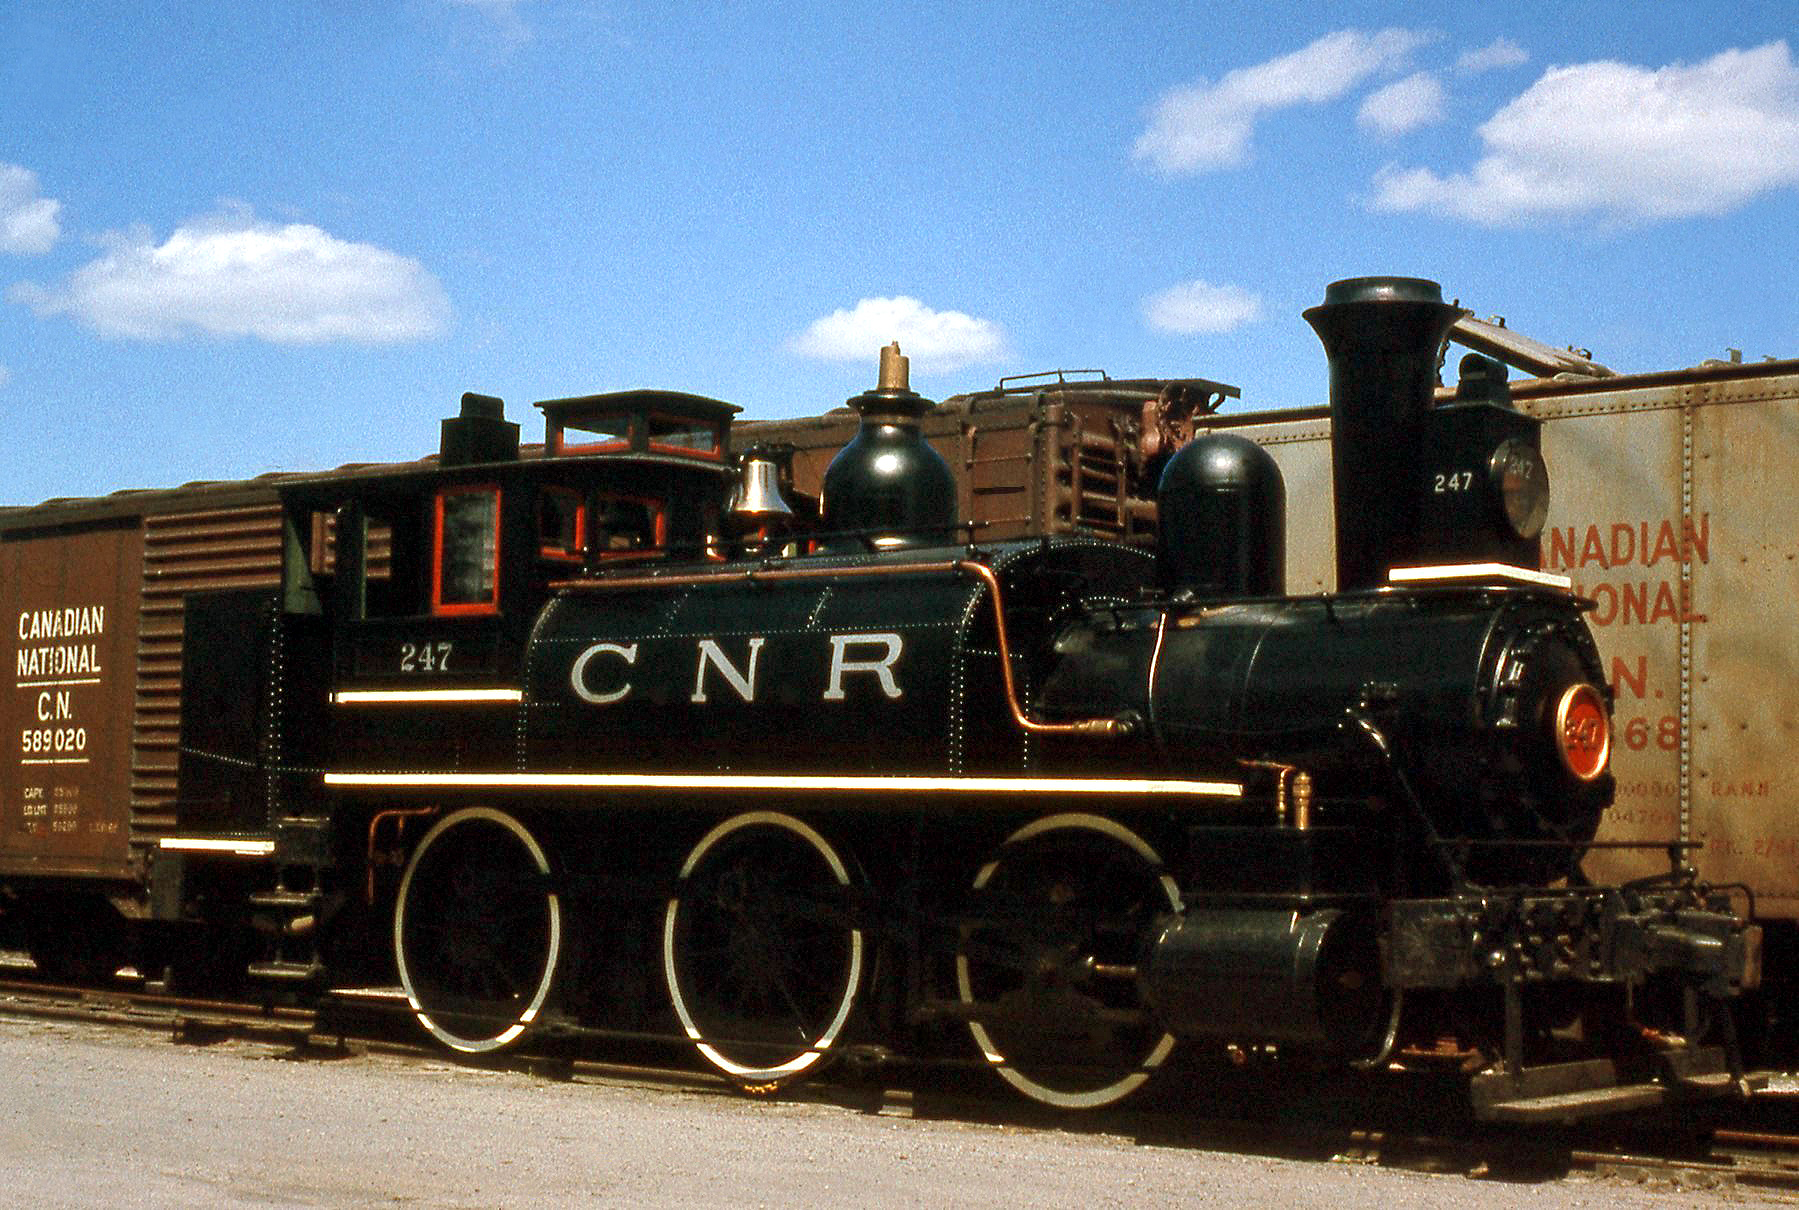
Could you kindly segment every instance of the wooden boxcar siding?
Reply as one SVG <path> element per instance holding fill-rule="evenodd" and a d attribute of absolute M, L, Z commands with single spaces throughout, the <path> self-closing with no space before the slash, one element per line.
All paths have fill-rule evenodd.
<path fill-rule="evenodd" d="M 132 658 L 136 645 L 141 535 L 134 525 L 103 524 L 0 543 L 0 656 L 7 679 L 0 703 L 0 873 L 121 878 L 130 876 L 128 801 L 123 791 L 130 767 L 130 702 L 135 680 Z"/>
<path fill-rule="evenodd" d="M 137 880 L 145 874 L 148 850 L 175 825 L 184 604 L 187 594 L 221 589 L 274 586 L 280 582 L 283 544 L 279 506 L 269 485 L 250 483 L 205 485 L 16 509 L 0 515 L 0 607 L 4 607 L 7 670 L 16 674 L 21 611 L 86 603 L 110 576 L 118 585 L 106 589 L 108 666 L 95 685 L 69 686 L 73 722 L 91 732 L 88 766 L 25 766 L 15 754 L 37 707 L 15 683 L 0 708 L 9 747 L 0 763 L 0 808 L 5 816 L 0 837 L 0 875 L 53 874 L 113 880 Z M 58 769 L 64 800 L 82 804 L 70 832 L 35 838 L 23 827 L 24 794 L 35 790 L 54 801 L 58 788 L 41 775 Z"/>
<path fill-rule="evenodd" d="M 1616 693 L 1618 796 L 1606 829 L 1615 839 L 1677 836 L 1704 843 L 1697 865 L 1714 882 L 1752 885 L 1765 914 L 1799 916 L 1799 784 L 1791 763 L 1799 726 L 1799 518 L 1792 487 L 1799 479 L 1799 368 L 1790 364 L 1651 381 L 1588 394 L 1546 393 L 1525 404 L 1546 421 L 1547 460 L 1562 502 L 1552 508 L 1543 561 L 1597 603 L 1591 615 Z M 1607 878 L 1650 872 L 1650 861 L 1596 860 L 1589 867 Z"/>
<path fill-rule="evenodd" d="M 942 407 L 922 421 L 922 433 L 956 473 L 959 517 L 975 522 L 977 540 L 1000 540 L 1042 533 L 1084 532 L 1144 544 L 1154 543 L 1154 506 L 1133 478 L 1137 422 L 1136 409 L 1092 401 L 1047 402 L 1025 397 L 975 407 Z M 856 434 L 860 418 L 846 410 L 798 420 L 740 422 L 733 430 L 732 445 L 738 451 L 755 442 L 784 442 L 794 445 L 795 487 L 816 496 L 830 461 Z"/>

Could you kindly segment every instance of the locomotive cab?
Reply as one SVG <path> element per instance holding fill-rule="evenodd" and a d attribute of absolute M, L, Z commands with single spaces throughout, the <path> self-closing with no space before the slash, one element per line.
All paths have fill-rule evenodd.
<path fill-rule="evenodd" d="M 534 623 L 558 583 L 618 564 L 701 557 L 715 544 L 728 477 L 720 453 L 734 406 L 699 396 L 641 391 L 544 402 L 548 439 L 542 450 L 520 450 L 518 425 L 506 421 L 498 398 L 466 394 L 459 415 L 444 421 L 437 458 L 287 481 L 279 487 L 286 548 L 280 589 L 194 599 L 184 655 L 182 785 L 176 824 L 186 834 L 271 836 L 275 886 L 256 892 L 263 932 L 276 937 L 274 956 L 251 967 L 260 976 L 306 983 L 323 973 L 314 945 L 320 912 L 340 910 L 348 896 L 331 871 L 362 867 L 368 842 L 347 841 L 348 833 L 371 828 L 370 807 L 341 807 L 339 819 L 320 816 L 307 770 L 329 763 L 431 771 L 504 766 L 512 759 L 524 653 Z M 193 910 L 178 901 L 218 892 L 192 857 L 167 856 L 171 915 Z"/>
<path fill-rule="evenodd" d="M 518 701 L 519 669 L 527 637 L 556 583 L 623 562 L 699 557 L 716 544 L 727 475 L 721 451 L 734 406 L 702 397 L 662 391 L 635 391 L 542 402 L 547 434 L 541 457 L 520 457 L 516 425 L 503 422 L 498 399 L 465 395 L 462 416 L 444 422 L 443 447 L 436 464 L 287 489 L 283 497 L 290 517 L 308 517 L 311 542 L 295 549 L 289 568 L 290 596 L 317 599 L 335 634 L 331 701 L 337 751 L 355 757 L 379 751 L 427 767 L 457 767 L 507 758 L 513 722 L 492 704 Z M 417 728 L 392 706 L 423 702 L 470 707 L 449 729 L 439 719 Z"/>

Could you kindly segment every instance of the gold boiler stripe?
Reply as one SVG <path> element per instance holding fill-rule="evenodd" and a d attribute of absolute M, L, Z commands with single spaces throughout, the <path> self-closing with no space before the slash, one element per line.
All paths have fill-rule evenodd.
<path fill-rule="evenodd" d="M 634 789 L 661 790 L 893 792 L 925 794 L 1046 794 L 1107 797 L 1160 796 L 1240 798 L 1244 788 L 1238 783 L 1165 779 L 1104 779 L 1100 778 L 890 775 L 741 775 L 603 773 L 412 773 L 330 772 L 323 777 L 327 786 L 348 788 L 489 789 Z"/>
<path fill-rule="evenodd" d="M 522 690 L 515 688 L 466 688 L 462 689 L 384 689 L 335 691 L 330 696 L 330 702 L 337 705 L 427 703 L 479 703 L 483 702 L 516 703 L 522 701 Z"/>

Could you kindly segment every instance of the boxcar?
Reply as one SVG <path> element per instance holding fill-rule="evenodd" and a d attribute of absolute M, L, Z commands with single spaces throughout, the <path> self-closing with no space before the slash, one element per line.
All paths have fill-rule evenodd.
<path fill-rule="evenodd" d="M 284 538 L 277 486 L 295 475 L 272 475 L 250 481 L 193 483 L 178 488 L 56 500 L 0 511 L 0 665 L 8 672 L 0 707 L 0 901 L 7 942 L 30 951 L 43 969 L 72 978 L 104 975 L 132 955 L 130 923 L 151 916 L 150 871 L 177 830 L 186 614 L 190 594 L 273 590 L 281 584 Z M 336 474 L 354 477 L 368 468 L 344 467 Z"/>

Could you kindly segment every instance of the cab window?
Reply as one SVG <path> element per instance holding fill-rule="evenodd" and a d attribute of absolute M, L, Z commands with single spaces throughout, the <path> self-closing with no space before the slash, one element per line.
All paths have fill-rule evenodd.
<path fill-rule="evenodd" d="M 586 516 L 579 493 L 568 488 L 544 488 L 538 498 L 537 514 L 540 556 L 558 562 L 581 563 L 587 548 Z"/>
<path fill-rule="evenodd" d="M 571 420 L 555 426 L 551 443 L 553 454 L 570 455 L 623 451 L 630 448 L 630 434 L 631 414 L 624 414 L 599 416 L 589 420 Z"/>
<path fill-rule="evenodd" d="M 432 612 L 437 615 L 490 614 L 499 611 L 499 488 L 485 485 L 441 489 L 436 498 L 434 533 L 434 562 Z"/>
<path fill-rule="evenodd" d="M 601 559 L 661 548 L 666 544 L 666 514 L 659 502 L 650 498 L 603 493 L 595 497 L 593 547 Z"/>
<path fill-rule="evenodd" d="M 648 434 L 648 447 L 651 451 L 693 455 L 711 458 L 721 457 L 722 426 L 714 421 L 690 419 L 653 412 L 647 416 Z"/>

